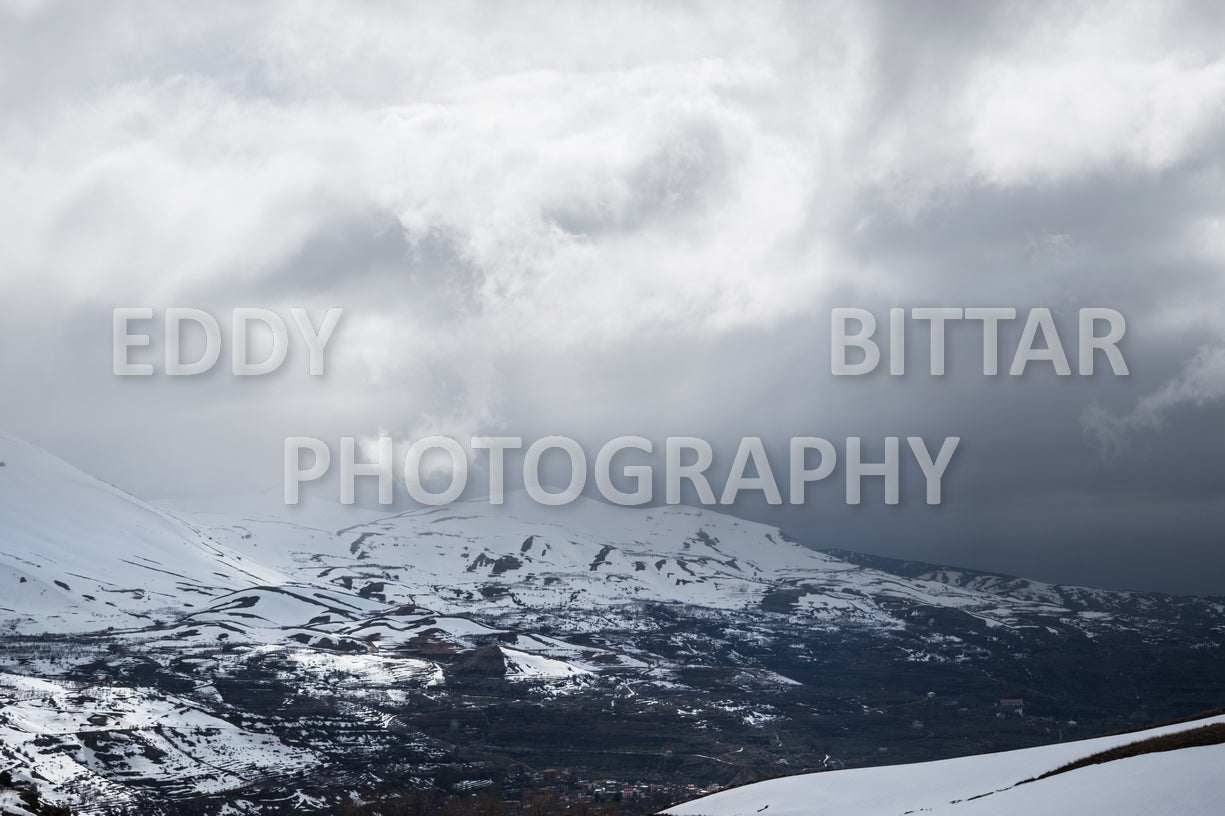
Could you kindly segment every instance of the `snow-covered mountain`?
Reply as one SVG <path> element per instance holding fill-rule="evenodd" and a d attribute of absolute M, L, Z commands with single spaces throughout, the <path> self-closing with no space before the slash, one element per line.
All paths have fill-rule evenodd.
<path fill-rule="evenodd" d="M 549 509 L 512 494 L 504 507 L 475 502 L 390 514 L 315 502 L 287 508 L 275 495 L 149 505 L 19 440 L 0 436 L 0 768 L 40 783 L 45 798 L 98 814 L 135 806 L 146 812 L 266 813 L 285 807 L 326 812 L 370 789 L 516 790 L 544 783 L 542 767 L 656 783 L 652 807 L 678 801 L 697 782 L 726 785 L 804 769 L 880 764 L 1047 743 L 1201 710 L 1225 698 L 1225 605 L 1219 600 L 1050 586 L 1015 578 L 803 547 L 778 529 L 691 507 L 619 508 L 587 500 Z"/>
<path fill-rule="evenodd" d="M 904 579 L 883 571 L 863 567 L 799 545 L 778 529 L 702 509 L 686 507 L 619 508 L 582 498 L 563 508 L 543 507 L 513 493 L 506 506 L 493 506 L 480 500 L 355 521 L 338 528 L 332 507 L 285 508 L 243 513 L 175 510 L 228 547 L 305 582 L 328 585 L 397 604 L 413 604 L 448 614 L 478 614 L 515 625 L 545 622 L 562 625 L 580 611 L 608 623 L 635 624 L 639 604 L 676 604 L 722 611 L 751 612 L 767 607 L 813 621 L 899 626 L 896 607 L 932 606 L 956 609 L 989 623 L 1015 623 L 1020 615 L 1067 615 L 1067 609 L 1046 601 L 1017 598 L 931 580 Z"/>
<path fill-rule="evenodd" d="M 810 624 L 898 629 L 928 608 L 958 613 L 988 626 L 1023 626 L 1038 619 L 1088 632 L 1135 624 L 1106 613 L 1128 610 L 1142 615 L 1153 612 L 1160 595 L 1069 588 L 951 569 L 898 570 L 886 561 L 844 552 L 839 557 L 800 546 L 780 530 L 707 510 L 687 507 L 620 508 L 583 498 L 563 508 L 543 507 L 515 493 L 503 507 L 474 501 L 389 515 L 314 501 L 289 508 L 270 496 L 151 505 L 87 475 L 28 443 L 0 435 L 0 586 L 0 620 L 12 631 L 31 633 L 84 631 L 178 621 L 292 627 L 325 621 L 334 628 L 407 606 L 446 616 L 473 615 L 508 626 L 569 626 L 580 612 L 604 625 L 639 625 L 642 605 L 671 605 L 733 613 L 774 612 Z M 1225 602 L 1198 602 L 1198 611 L 1225 615 Z"/>

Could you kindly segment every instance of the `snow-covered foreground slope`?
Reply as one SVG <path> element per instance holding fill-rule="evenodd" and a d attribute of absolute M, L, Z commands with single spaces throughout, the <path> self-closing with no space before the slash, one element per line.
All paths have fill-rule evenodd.
<path fill-rule="evenodd" d="M 910 813 L 956 816 L 1007 816 L 1107 814 L 1111 816 L 1217 816 L 1225 811 L 1225 787 L 1221 786 L 1220 769 L 1225 767 L 1225 744 L 1186 748 L 1131 757 L 1073 770 L 1043 779 L 1034 778 L 1104 750 L 1153 737 L 1225 722 L 1223 716 L 1139 732 L 1014 751 L 915 764 L 806 774 L 758 782 L 681 804 L 665 812 L 678 816 L 736 816 L 763 813 L 773 816 L 818 816 L 822 814 L 853 814 L 857 816 L 900 816 Z"/>
<path fill-rule="evenodd" d="M 0 620 L 19 630 L 41 632 L 97 630 L 109 625 L 126 626 L 146 624 L 160 614 L 171 617 L 218 593 L 258 584 L 277 584 L 288 580 L 283 574 L 232 551 L 180 520 L 82 472 L 42 450 L 10 436 L 0 435 L 0 550 Z"/>

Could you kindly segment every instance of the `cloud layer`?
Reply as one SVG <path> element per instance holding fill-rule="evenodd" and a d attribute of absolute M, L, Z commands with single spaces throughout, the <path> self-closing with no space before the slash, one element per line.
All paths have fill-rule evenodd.
<path fill-rule="evenodd" d="M 0 422 L 141 495 L 263 488 L 276 482 L 284 435 L 565 434 L 598 441 L 620 434 L 702 434 L 728 445 L 743 436 L 956 434 L 965 437 L 964 467 L 951 475 L 945 507 L 849 510 L 834 500 L 779 516 L 747 504 L 743 513 L 776 520 L 812 541 L 1080 581 L 1220 592 L 1219 509 L 1188 521 L 1187 501 L 1221 502 L 1220 347 L 1225 342 L 1222 207 L 1225 19 L 1198 3 L 956 4 L 939 20 L 906 3 L 664 5 L 297 3 L 185 5 L 133 2 L 93 5 L 9 0 L 0 4 L 0 194 L 4 393 Z M 1130 377 L 1066 382 L 1039 372 L 1018 382 L 981 378 L 973 339 L 953 345 L 947 377 L 833 379 L 828 372 L 828 309 L 843 306 L 1049 306 L 1070 327 L 1080 306 L 1113 306 L 1127 315 Z M 289 372 L 250 383 L 219 373 L 188 382 L 120 382 L 110 375 L 110 310 L 117 305 L 194 306 L 225 314 L 236 306 L 346 308 L 324 383 Z M 1155 570 L 1168 537 L 1185 542 L 1184 555 Z"/>

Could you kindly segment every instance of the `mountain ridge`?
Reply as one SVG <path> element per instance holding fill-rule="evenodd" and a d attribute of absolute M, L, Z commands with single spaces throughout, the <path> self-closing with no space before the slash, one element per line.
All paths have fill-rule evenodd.
<path fill-rule="evenodd" d="M 550 788 L 542 769 L 564 767 L 578 779 L 620 775 L 645 791 L 639 813 L 692 795 L 687 784 L 728 785 L 802 769 L 866 766 L 1041 744 L 1165 719 L 1225 699 L 1225 605 L 1215 599 L 1067 588 L 973 571 L 843 557 L 802 547 L 780 530 L 697 507 L 622 508 L 582 499 L 565 508 L 545 508 L 512 495 L 505 507 L 470 501 L 385 515 L 315 502 L 291 509 L 260 497 L 152 505 L 105 485 L 23 442 L 0 439 L 0 613 L 0 763 L 42 776 L 45 799 L 102 814 L 137 806 L 147 813 L 231 813 L 233 806 L 271 815 L 289 795 L 304 808 L 329 813 L 359 788 L 503 792 Z M 193 761 L 219 768 L 214 778 L 184 777 L 178 769 Z"/>

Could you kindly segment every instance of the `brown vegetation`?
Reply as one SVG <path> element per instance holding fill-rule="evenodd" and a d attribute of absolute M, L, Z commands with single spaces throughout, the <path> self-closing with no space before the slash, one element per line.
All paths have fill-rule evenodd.
<path fill-rule="evenodd" d="M 1157 736 L 1102 751 L 1072 762 L 1020 784 L 1048 778 L 1063 773 L 1094 765 L 1145 754 L 1177 750 L 1225 743 L 1225 724 L 1217 723 L 1174 733 Z"/>

